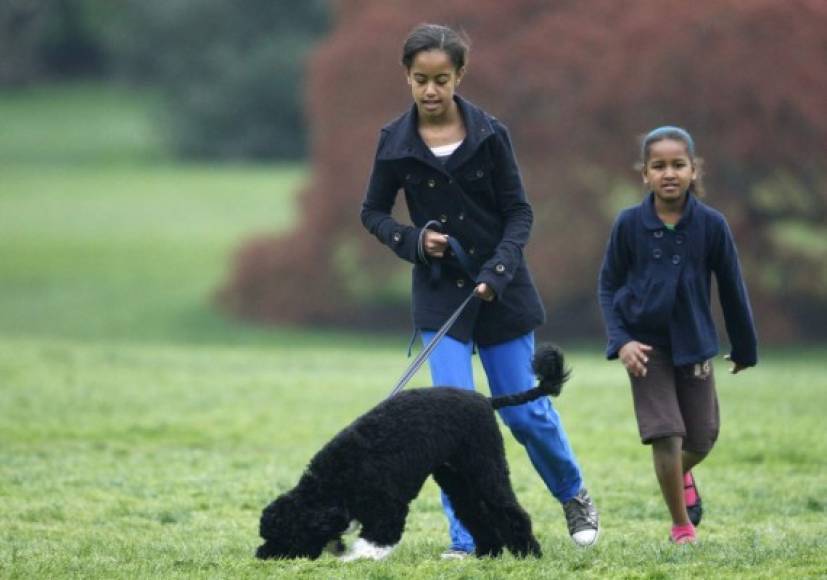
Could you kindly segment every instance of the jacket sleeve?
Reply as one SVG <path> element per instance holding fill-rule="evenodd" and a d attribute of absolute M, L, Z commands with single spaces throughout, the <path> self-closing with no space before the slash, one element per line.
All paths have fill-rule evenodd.
<path fill-rule="evenodd" d="M 617 359 L 620 348 L 633 339 L 627 331 L 623 320 L 614 307 L 614 299 L 617 292 L 625 283 L 631 260 L 626 230 L 622 213 L 614 223 L 604 256 L 598 280 L 598 296 L 606 330 L 608 342 L 606 352 L 607 359 Z"/>
<path fill-rule="evenodd" d="M 495 122 L 495 134 L 492 138 L 493 148 L 492 155 L 494 166 L 492 171 L 494 188 L 498 210 L 505 219 L 503 234 L 491 258 L 483 264 L 477 277 L 476 283 L 485 283 L 493 289 L 497 297 L 501 296 L 513 278 L 522 261 L 523 249 L 528 240 L 533 222 L 533 211 L 527 200 L 519 170 L 508 131 L 502 124 Z"/>
<path fill-rule="evenodd" d="M 714 229 L 715 233 L 712 248 L 711 264 L 718 283 L 719 298 L 724 316 L 725 324 L 732 348 L 730 355 L 732 361 L 745 366 L 753 366 L 757 364 L 757 337 L 750 303 L 741 272 L 737 251 L 731 231 L 725 219 L 721 215 L 719 225 Z"/>
<path fill-rule="evenodd" d="M 417 248 L 420 229 L 412 226 L 399 223 L 390 215 L 401 184 L 389 161 L 382 161 L 378 159 L 378 153 L 382 146 L 386 134 L 382 131 L 367 189 L 361 208 L 361 220 L 364 227 L 382 243 L 390 248 L 401 258 L 410 262 L 415 262 L 417 258 Z"/>

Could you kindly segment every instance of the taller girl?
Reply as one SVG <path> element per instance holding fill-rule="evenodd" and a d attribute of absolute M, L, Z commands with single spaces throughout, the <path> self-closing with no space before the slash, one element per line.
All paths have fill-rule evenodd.
<path fill-rule="evenodd" d="M 415 27 L 404 43 L 402 62 L 414 102 L 410 110 L 383 128 L 361 215 L 364 226 L 401 258 L 413 264 L 413 321 L 426 343 L 472 290 L 483 300 L 473 300 L 428 360 L 434 385 L 474 389 L 471 359 L 475 342 L 494 397 L 526 390 L 535 384 L 530 362 L 534 348 L 534 329 L 544 322 L 545 312 L 522 254 L 534 217 L 527 200 L 507 129 L 493 117 L 455 93 L 466 71 L 468 46 L 456 32 L 445 26 L 426 24 Z M 500 410 L 501 417 L 524 448 L 549 490 L 563 505 L 571 536 L 578 545 L 593 545 L 598 535 L 598 514 L 584 486 L 580 470 L 558 416 L 547 397 L 527 404 Z M 442 496 L 450 526 L 451 545 L 443 557 L 460 557 L 474 551 L 474 540 L 454 516 L 451 506 Z M 403 189 L 412 225 L 402 225 L 390 215 L 399 189 Z"/>
<path fill-rule="evenodd" d="M 599 296 L 608 335 L 608 358 L 620 358 L 631 379 L 635 411 L 642 443 L 652 444 L 655 472 L 672 519 L 671 540 L 677 543 L 694 543 L 701 516 L 701 502 L 690 470 L 710 452 L 719 434 L 719 414 L 711 358 L 718 353 L 718 340 L 710 309 L 711 276 L 714 271 L 732 350 L 729 357 L 734 374 L 757 363 L 757 343 L 752 314 L 732 235 L 723 215 L 697 200 L 700 185 L 693 138 L 679 127 L 664 126 L 649 132 L 642 144 L 642 177 L 649 194 L 640 205 L 622 211 L 614 224 L 600 275 Z"/>

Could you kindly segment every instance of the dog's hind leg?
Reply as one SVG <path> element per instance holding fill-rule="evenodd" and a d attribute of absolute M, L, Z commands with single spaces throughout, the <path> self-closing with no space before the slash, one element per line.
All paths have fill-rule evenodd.
<path fill-rule="evenodd" d="M 482 498 L 469 483 L 464 475 L 449 465 L 445 464 L 434 470 L 433 477 L 436 482 L 449 498 L 457 517 L 470 533 L 474 539 L 477 556 L 499 556 L 502 552 L 504 544 L 496 528 L 496 524 L 492 520 L 491 514 Z"/>
<path fill-rule="evenodd" d="M 492 524 L 502 538 L 505 545 L 515 556 L 521 557 L 530 556 L 541 556 L 541 549 L 532 531 L 532 526 L 530 518 L 518 501 L 511 485 L 505 461 L 489 461 L 479 471 L 472 485 L 477 488 L 482 501 L 490 511 Z"/>

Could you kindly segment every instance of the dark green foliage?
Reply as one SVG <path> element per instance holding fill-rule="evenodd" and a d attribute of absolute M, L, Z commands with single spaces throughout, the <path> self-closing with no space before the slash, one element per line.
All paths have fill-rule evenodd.
<path fill-rule="evenodd" d="M 219 0 L 166 0 L 162 2 L 90 0 L 31 0 L 0 2 L 0 86 L 85 76 L 114 76 L 135 83 L 159 85 L 167 103 L 164 129 L 175 150 L 183 156 L 225 159 L 254 158 L 298 158 L 305 154 L 306 129 L 302 106 L 304 90 L 303 75 L 307 51 L 327 28 L 328 12 L 326 0 L 249 0 L 232 2 Z"/>
<path fill-rule="evenodd" d="M 35 0 L 19 1 L 5 0 L 0 3 L 0 87 L 24 85 L 39 81 L 82 76 L 102 76 L 106 71 L 108 63 L 106 49 L 100 24 L 111 10 L 111 4 L 103 0 Z"/>
<path fill-rule="evenodd" d="M 232 2 L 217 0 L 173 0 L 161 3 L 129 0 L 109 40 L 123 73 L 131 78 L 160 84 L 168 101 L 167 131 L 178 151 L 185 156 L 216 158 L 296 158 L 305 153 L 305 125 L 302 112 L 304 59 L 308 49 L 327 27 L 327 5 L 323 0 L 291 0 L 287 1 L 255 0 Z"/>

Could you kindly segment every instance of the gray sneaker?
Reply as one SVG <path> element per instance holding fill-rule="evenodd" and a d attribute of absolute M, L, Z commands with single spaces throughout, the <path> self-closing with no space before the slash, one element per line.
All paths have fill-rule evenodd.
<path fill-rule="evenodd" d="M 576 496 L 563 505 L 569 533 L 575 544 L 581 547 L 587 547 L 596 544 L 599 534 L 599 517 L 598 512 L 585 487 L 580 490 Z"/>
<path fill-rule="evenodd" d="M 467 552 L 467 551 L 454 548 L 450 548 L 441 553 L 441 559 L 448 560 L 462 560 L 467 558 L 471 556 L 471 553 Z"/>

